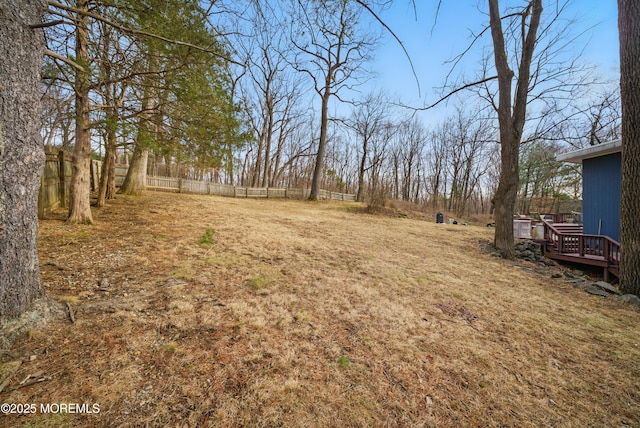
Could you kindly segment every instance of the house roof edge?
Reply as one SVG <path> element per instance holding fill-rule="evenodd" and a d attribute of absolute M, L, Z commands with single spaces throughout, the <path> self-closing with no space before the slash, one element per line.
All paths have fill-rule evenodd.
<path fill-rule="evenodd" d="M 581 163 L 583 160 L 602 156 L 619 152 L 622 150 L 622 139 L 617 139 L 608 142 L 588 147 L 557 155 L 556 159 L 561 162 L 577 163 Z"/>

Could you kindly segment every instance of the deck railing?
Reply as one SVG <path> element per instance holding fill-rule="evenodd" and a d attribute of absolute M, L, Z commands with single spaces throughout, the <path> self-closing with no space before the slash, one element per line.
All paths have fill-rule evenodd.
<path fill-rule="evenodd" d="M 620 243 L 607 236 L 599 235 L 584 234 L 572 232 L 563 232 L 560 227 L 543 220 L 544 228 L 544 237 L 546 241 L 552 243 L 555 248 L 559 253 L 568 254 L 574 254 L 580 257 L 601 257 L 613 265 L 619 265 L 620 257 Z"/>

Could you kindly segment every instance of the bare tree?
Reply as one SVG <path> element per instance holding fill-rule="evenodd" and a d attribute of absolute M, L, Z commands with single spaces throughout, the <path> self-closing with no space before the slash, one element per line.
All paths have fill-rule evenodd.
<path fill-rule="evenodd" d="M 397 129 L 392 123 L 386 122 L 381 133 L 379 138 L 374 139 L 370 152 L 370 159 L 368 162 L 371 166 L 368 176 L 368 198 L 367 202 L 370 207 L 384 206 L 390 190 L 390 180 L 388 166 L 387 162 L 389 154 L 389 147 Z"/>
<path fill-rule="evenodd" d="M 255 147 L 251 148 L 253 158 L 252 165 L 247 166 L 252 170 L 250 185 L 266 187 L 274 185 L 274 177 L 281 166 L 281 162 L 285 162 L 282 151 L 290 133 L 302 118 L 305 103 L 302 99 L 302 78 L 290 65 L 288 59 L 292 54 L 292 48 L 288 40 L 288 36 L 278 24 L 278 15 L 282 11 L 274 10 L 274 6 L 267 2 L 254 0 L 245 15 L 251 28 L 250 36 L 240 35 L 237 42 L 247 59 L 240 85 L 255 137 Z"/>
<path fill-rule="evenodd" d="M 121 45 L 121 39 L 115 30 L 105 23 L 99 23 L 100 35 L 99 47 L 101 51 L 98 67 L 100 71 L 99 91 L 104 105 L 104 153 L 97 199 L 97 207 L 103 207 L 108 199 L 114 199 L 116 194 L 115 177 L 115 166 L 117 145 L 118 129 L 122 129 L 121 122 L 121 113 L 128 84 L 122 80 L 120 76 L 132 70 Z M 122 64 L 126 65 L 124 70 Z"/>
<path fill-rule="evenodd" d="M 423 155 L 426 142 L 426 134 L 424 128 L 415 117 L 403 121 L 396 127 L 396 131 L 393 138 L 394 152 L 399 151 L 399 158 L 400 178 L 400 196 L 402 200 L 419 202 L 420 190 L 421 182 L 420 175 L 423 169 Z"/>
<path fill-rule="evenodd" d="M 571 165 L 563 165 L 554 158 L 560 151 L 560 145 L 552 141 L 539 140 L 527 144 L 521 151 L 520 171 L 521 179 L 518 208 L 520 213 L 528 213 L 533 210 L 539 212 L 550 213 L 559 208 L 559 200 L 570 178 L 575 178 L 575 167 Z"/>
<path fill-rule="evenodd" d="M 521 21 L 522 43 L 517 62 L 518 66 L 517 78 L 511 67 L 505 41 L 502 22 L 503 18 L 499 8 L 498 0 L 489 0 L 489 18 L 494 50 L 494 58 L 498 81 L 499 92 L 496 108 L 498 116 L 501 149 L 501 172 L 499 184 L 493 200 L 495 208 L 496 224 L 494 246 L 506 258 L 514 259 L 513 217 L 519 184 L 519 151 L 525 125 L 529 92 L 530 88 L 531 67 L 542 10 L 542 0 L 530 0 L 517 15 Z M 516 80 L 516 89 L 512 90 L 514 76 Z"/>
<path fill-rule="evenodd" d="M 640 147 L 640 88 L 638 84 L 638 72 L 640 68 L 640 3 L 632 0 L 618 0 L 618 8 L 620 40 L 620 60 L 621 74 L 620 83 L 622 102 L 622 168 L 621 205 L 620 209 L 621 217 L 620 231 L 621 239 L 621 262 L 620 281 L 621 289 L 625 292 L 640 295 L 640 223 L 637 219 L 637 215 L 640 211 Z"/>
<path fill-rule="evenodd" d="M 620 96 L 618 91 L 613 92 L 607 92 L 602 94 L 601 99 L 591 105 L 589 109 L 590 124 L 588 137 L 589 145 L 592 146 L 613 140 L 620 137 Z"/>
<path fill-rule="evenodd" d="M 359 162 L 356 200 L 363 203 L 365 199 L 365 173 L 374 166 L 368 164 L 370 147 L 373 139 L 378 138 L 383 130 L 386 123 L 385 119 L 386 113 L 386 103 L 382 94 L 369 94 L 361 101 L 357 105 L 353 111 L 351 120 L 347 121 L 347 125 L 354 130 L 360 141 L 359 150 L 361 150 Z"/>
<path fill-rule="evenodd" d="M 428 191 L 430 195 L 431 204 L 433 208 L 439 208 L 440 195 L 446 196 L 446 166 L 448 162 L 448 153 L 447 146 L 448 136 L 447 123 L 445 122 L 430 133 L 430 144 L 428 148 L 426 164 L 427 168 L 427 177 Z"/>
<path fill-rule="evenodd" d="M 606 87 L 595 96 L 591 96 L 586 105 L 574 112 L 570 111 L 566 120 L 561 118 L 557 121 L 561 124 L 561 128 L 565 130 L 565 123 L 569 124 L 567 132 L 563 132 L 558 136 L 564 141 L 568 141 L 574 148 L 581 148 L 595 145 L 621 138 L 621 117 L 620 92 L 619 84 L 615 87 Z"/>
<path fill-rule="evenodd" d="M 43 122 L 42 134 L 45 146 L 51 147 L 56 146 L 65 150 L 69 148 L 75 138 L 71 129 L 73 124 L 73 94 L 59 80 L 60 74 L 51 62 L 45 62 L 42 75 L 43 84 L 42 111 L 42 124 Z"/>
<path fill-rule="evenodd" d="M 484 152 L 493 135 L 493 130 L 489 118 L 483 115 L 480 109 L 466 111 L 460 104 L 453 115 L 447 119 L 448 126 L 444 127 L 450 132 L 445 137 L 448 144 L 447 164 L 450 172 L 450 193 L 448 209 L 459 215 L 470 211 L 469 202 L 473 194 L 477 189 L 481 178 L 487 170 L 481 163 Z"/>
<path fill-rule="evenodd" d="M 315 90 L 321 100 L 320 115 L 320 133 L 316 160 L 311 187 L 310 199 L 318 199 L 323 171 L 323 164 L 327 142 L 327 132 L 329 120 L 329 103 L 332 97 L 337 97 L 341 91 L 358 82 L 358 74 L 364 72 L 362 66 L 369 58 L 370 53 L 379 38 L 364 29 L 359 23 L 362 19 L 361 7 L 349 1 L 339 0 L 332 0 L 308 2 L 300 0 L 292 0 L 292 25 L 291 42 L 299 52 L 293 65 L 297 70 L 306 74 L 311 78 Z"/>

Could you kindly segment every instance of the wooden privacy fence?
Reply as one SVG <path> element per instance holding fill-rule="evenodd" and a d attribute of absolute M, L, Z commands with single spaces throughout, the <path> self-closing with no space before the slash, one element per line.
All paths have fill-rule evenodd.
<path fill-rule="evenodd" d="M 72 166 L 72 154 L 61 150 L 57 151 L 45 150 L 45 164 L 41 180 L 38 202 L 38 215 L 41 219 L 46 212 L 59 206 L 63 207 L 67 206 L 71 186 Z"/>
<path fill-rule="evenodd" d="M 71 184 L 72 172 L 72 154 L 62 150 L 53 150 L 45 148 L 45 163 L 40 186 L 38 201 L 38 214 L 39 218 L 43 218 L 46 212 L 59 207 L 68 207 Z M 101 162 L 96 160 L 92 160 L 90 166 L 91 191 L 96 191 L 100 180 Z"/>

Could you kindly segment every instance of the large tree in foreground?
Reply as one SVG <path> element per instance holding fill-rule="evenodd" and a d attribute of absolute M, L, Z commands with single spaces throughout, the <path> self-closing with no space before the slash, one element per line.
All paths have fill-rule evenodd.
<path fill-rule="evenodd" d="M 44 152 L 40 132 L 40 74 L 44 44 L 42 30 L 30 26 L 40 23 L 45 9 L 42 1 L 1 0 L 0 5 L 0 86 L 0 320 L 14 318 L 29 308 L 33 301 L 44 294 L 41 282 L 36 241 L 38 233 L 37 204 L 39 184 L 44 162 Z"/>
<path fill-rule="evenodd" d="M 515 73 L 511 68 L 506 46 L 498 0 L 489 0 L 489 10 L 490 26 L 494 50 L 494 58 L 499 90 L 496 109 L 498 116 L 501 151 L 501 173 L 498 187 L 493 200 L 495 211 L 496 225 L 494 246 L 505 258 L 514 258 L 513 216 L 519 185 L 519 156 L 526 116 L 530 85 L 531 67 L 542 10 L 542 0 L 530 0 L 519 14 L 521 18 L 522 44 L 519 54 L 515 91 L 513 87 Z"/>
<path fill-rule="evenodd" d="M 640 54 L 640 3 L 636 0 L 618 0 L 620 43 L 620 65 L 621 77 L 620 84 L 622 103 L 622 171 L 620 219 L 621 251 L 621 264 L 620 279 L 621 289 L 625 292 L 640 295 L 640 223 L 637 218 L 640 211 Z"/>

